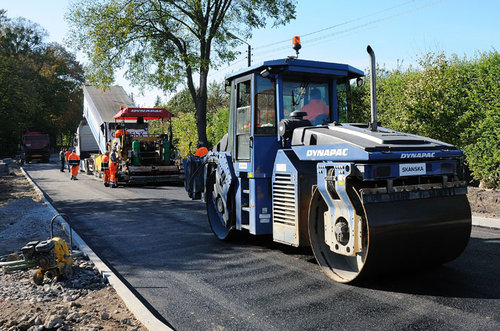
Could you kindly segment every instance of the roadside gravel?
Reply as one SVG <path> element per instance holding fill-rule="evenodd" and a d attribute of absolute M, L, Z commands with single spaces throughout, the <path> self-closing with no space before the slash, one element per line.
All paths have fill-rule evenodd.
<path fill-rule="evenodd" d="M 99 273 L 92 263 L 83 257 L 75 260 L 73 264 L 73 276 L 70 280 L 54 281 L 46 278 L 41 286 L 35 285 L 31 279 L 33 270 L 6 272 L 5 267 L 0 274 L 0 330 L 143 330 L 147 330 L 127 308 L 116 292 Z M 0 178 L 0 256 L 16 252 L 29 241 L 38 240 L 47 240 L 50 236 L 50 220 L 54 216 L 48 207 L 42 203 L 36 193 L 16 165 L 10 164 L 11 174 Z M 69 243 L 68 239 L 55 222 L 54 235 L 62 237 Z M 11 258 L 16 258 L 15 254 Z"/>

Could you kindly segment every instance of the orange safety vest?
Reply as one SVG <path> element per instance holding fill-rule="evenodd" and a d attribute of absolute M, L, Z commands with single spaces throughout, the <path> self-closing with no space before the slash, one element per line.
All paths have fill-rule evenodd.
<path fill-rule="evenodd" d="M 71 153 L 71 151 L 66 151 L 65 154 L 65 160 L 67 161 L 69 156 Z"/>
<path fill-rule="evenodd" d="M 101 170 L 109 170 L 109 156 L 105 155 L 101 160 Z"/>
<path fill-rule="evenodd" d="M 104 173 L 103 182 L 109 184 L 110 180 L 110 172 L 109 161 L 109 157 L 108 155 L 104 155 L 101 160 L 101 169 Z"/>
<path fill-rule="evenodd" d="M 68 162 L 70 165 L 71 166 L 79 166 L 79 160 L 80 160 L 79 156 L 75 153 L 71 153 L 68 158 Z"/>
<path fill-rule="evenodd" d="M 129 134 L 129 132 L 125 129 L 120 129 L 116 130 L 115 134 L 115 138 L 119 138 L 120 137 L 124 134 Z"/>

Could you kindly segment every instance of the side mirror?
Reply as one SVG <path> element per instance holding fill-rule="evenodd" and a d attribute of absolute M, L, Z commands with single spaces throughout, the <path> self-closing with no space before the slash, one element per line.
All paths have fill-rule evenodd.
<path fill-rule="evenodd" d="M 224 90 L 227 94 L 231 94 L 230 93 L 231 82 L 229 80 L 225 80 L 225 85 Z M 229 91 L 228 89 L 229 87 Z"/>
<path fill-rule="evenodd" d="M 364 80 L 362 78 L 358 77 L 356 80 L 356 85 L 357 87 L 361 87 L 364 83 Z"/>

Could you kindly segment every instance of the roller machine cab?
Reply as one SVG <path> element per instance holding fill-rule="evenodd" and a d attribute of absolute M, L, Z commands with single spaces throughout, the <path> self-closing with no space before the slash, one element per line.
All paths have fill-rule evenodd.
<path fill-rule="evenodd" d="M 255 235 L 272 234 L 274 241 L 293 246 L 311 246 L 318 262 L 326 274 L 335 281 L 346 283 L 371 275 L 408 267 L 415 268 L 447 262 L 459 256 L 468 243 L 471 227 L 471 213 L 466 194 L 466 184 L 461 178 L 463 153 L 454 146 L 428 138 L 394 131 L 380 126 L 376 119 L 375 96 L 373 92 L 372 121 L 367 124 L 347 123 L 350 113 L 350 80 L 362 77 L 363 72 L 348 65 L 287 58 L 289 59 L 268 61 L 227 77 L 227 84 L 231 89 L 230 115 L 228 133 L 206 157 L 199 159 L 190 156 L 185 162 L 187 191 L 193 199 L 202 198 L 206 203 L 210 226 L 217 238 L 226 240 L 234 231 L 243 230 Z M 371 56 L 374 69 L 374 55 L 369 47 Z"/>

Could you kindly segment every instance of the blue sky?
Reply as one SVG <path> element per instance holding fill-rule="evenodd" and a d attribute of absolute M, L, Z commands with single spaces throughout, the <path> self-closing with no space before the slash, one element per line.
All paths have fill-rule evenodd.
<path fill-rule="evenodd" d="M 286 26 L 254 31 L 252 39 L 247 41 L 253 46 L 253 64 L 270 59 L 282 58 L 295 53 L 291 48 L 291 38 L 295 35 L 303 36 L 300 58 L 325 61 L 347 63 L 364 70 L 369 65 L 365 47 L 370 44 L 376 52 L 377 62 L 389 69 L 394 68 L 401 60 L 404 65 L 414 64 L 420 53 L 444 51 L 448 55 L 454 54 L 472 57 L 477 53 L 500 48 L 500 0 L 479 0 L 475 1 L 457 0 L 378 0 L 339 1 L 335 0 L 298 0 L 297 19 Z M 8 10 L 8 17 L 24 17 L 39 24 L 49 32 L 49 41 L 56 41 L 63 44 L 69 28 L 64 19 L 69 4 L 69 0 L 0 0 L 0 8 Z M 165 100 L 169 97 L 157 90 L 146 90 L 145 95 L 141 96 L 138 89 L 130 86 L 117 72 L 116 83 L 123 86 L 128 93 L 133 93 L 138 104 L 148 107 L 152 106 L 158 94 Z M 223 65 L 218 69 L 213 70 L 209 76 L 210 80 L 221 81 L 227 73 L 243 68 L 246 64 L 246 45 L 241 45 L 242 54 L 235 64 Z M 317 33 L 313 33 L 323 29 L 327 30 Z M 77 57 L 83 61 L 83 56 Z"/>

